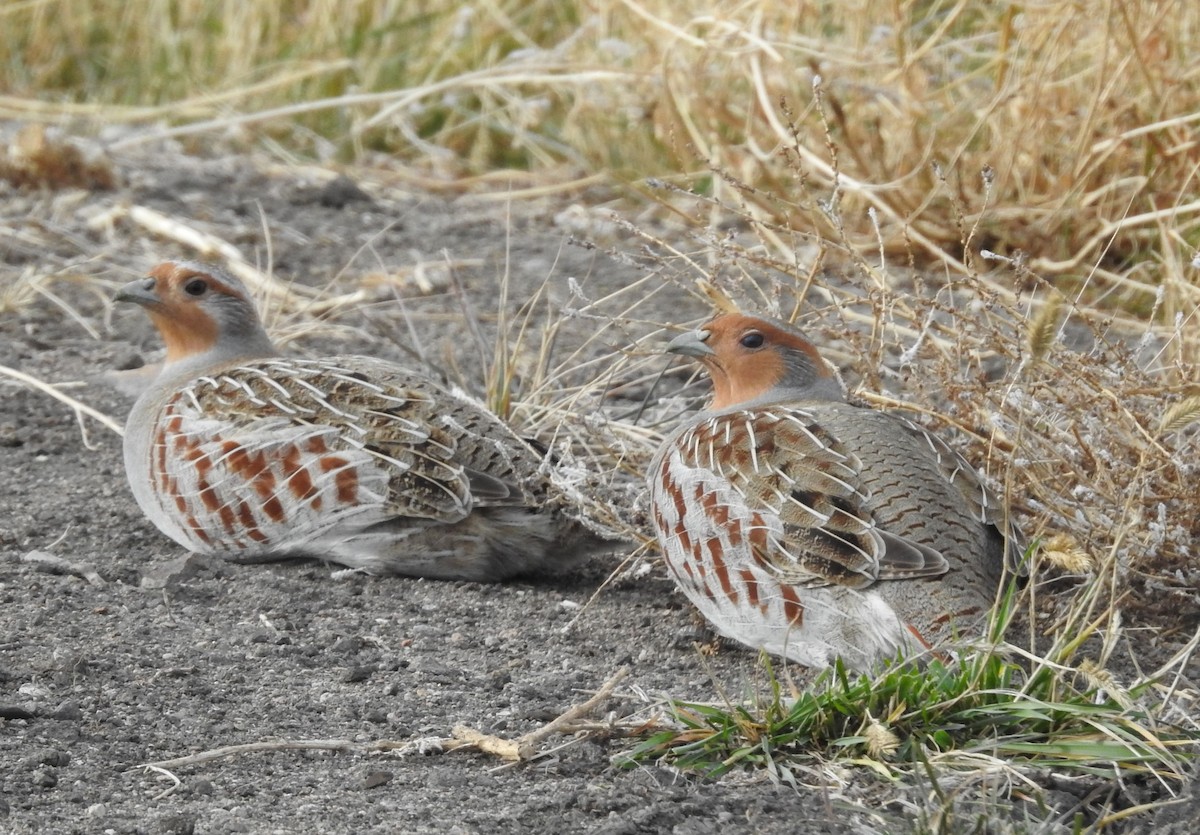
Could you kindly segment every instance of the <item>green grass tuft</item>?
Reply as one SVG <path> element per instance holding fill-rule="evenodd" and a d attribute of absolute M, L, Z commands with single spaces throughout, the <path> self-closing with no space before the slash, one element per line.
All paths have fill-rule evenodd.
<path fill-rule="evenodd" d="M 1178 777 L 1181 763 L 1194 755 L 1189 749 L 1199 739 L 1194 731 L 1157 725 L 1149 708 L 1128 708 L 1096 689 L 1076 690 L 1043 666 L 1034 676 L 998 653 L 980 649 L 949 665 L 936 659 L 924 666 L 900 663 L 874 676 L 850 676 L 840 664 L 818 676 L 813 686 L 793 700 L 785 698 L 777 678 L 771 677 L 773 698 L 758 706 L 721 706 L 675 701 L 668 703 L 676 727 L 656 731 L 619 759 L 627 765 L 656 760 L 714 777 L 738 767 L 776 768 L 780 764 L 824 758 L 848 759 L 893 773 L 939 754 L 960 753 L 1005 758 L 1013 765 L 1033 765 L 1083 773 L 1110 774 L 1114 768 Z"/>
<path fill-rule="evenodd" d="M 1149 774 L 1174 781 L 1182 778 L 1183 764 L 1193 758 L 1200 732 L 1164 723 L 1158 717 L 1165 705 L 1153 703 L 1153 681 L 1146 680 L 1127 691 L 1106 692 L 1098 683 L 1079 688 L 1077 669 L 1039 657 L 1019 663 L 1016 647 L 1002 643 L 969 647 L 954 660 L 934 658 L 921 663 L 898 658 L 873 675 L 849 673 L 840 661 L 821 673 L 807 690 L 791 696 L 779 679 L 769 658 L 763 657 L 769 685 L 767 698 L 745 705 L 718 705 L 669 700 L 670 727 L 657 727 L 617 761 L 627 767 L 653 760 L 714 778 L 737 768 L 763 769 L 776 775 L 791 766 L 827 759 L 847 761 L 898 778 L 935 759 L 943 764 L 964 763 L 983 757 L 1002 759 L 1011 767 L 1032 766 L 1082 774 L 1111 775 L 1114 770 Z M 993 620 L 994 631 L 1004 632 L 1018 598 L 1010 589 Z"/>

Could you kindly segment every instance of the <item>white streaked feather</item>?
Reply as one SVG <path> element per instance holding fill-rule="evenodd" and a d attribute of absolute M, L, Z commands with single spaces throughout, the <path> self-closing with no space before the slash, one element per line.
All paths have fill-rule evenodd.
<path fill-rule="evenodd" d="M 743 413 L 745 420 L 745 424 L 748 435 L 749 443 L 748 445 L 753 469 L 756 474 L 760 474 L 760 464 L 759 460 L 757 438 L 754 429 L 752 417 L 749 413 Z"/>
<path fill-rule="evenodd" d="M 288 415 L 294 415 L 299 414 L 299 411 L 289 405 L 285 405 L 274 398 L 269 398 L 267 402 Z"/>

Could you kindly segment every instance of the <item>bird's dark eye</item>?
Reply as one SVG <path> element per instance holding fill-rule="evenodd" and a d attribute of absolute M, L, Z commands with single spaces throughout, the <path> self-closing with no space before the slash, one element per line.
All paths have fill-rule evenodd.
<path fill-rule="evenodd" d="M 739 341 L 742 346 L 748 349 L 756 349 L 762 347 L 765 341 L 764 337 L 760 332 L 752 331 L 743 335 Z"/>
<path fill-rule="evenodd" d="M 189 281 L 184 285 L 185 292 L 193 296 L 200 296 L 204 294 L 208 288 L 207 283 L 202 279 L 197 278 Z"/>

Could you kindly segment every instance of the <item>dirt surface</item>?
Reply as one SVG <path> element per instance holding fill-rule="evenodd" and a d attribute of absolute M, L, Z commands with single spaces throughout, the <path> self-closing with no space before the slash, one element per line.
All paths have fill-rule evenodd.
<path fill-rule="evenodd" d="M 633 744 L 618 736 L 548 737 L 533 762 L 515 765 L 479 752 L 437 750 L 458 724 L 511 740 L 538 728 L 589 697 L 623 666 L 630 673 L 591 717 L 650 715 L 660 695 L 711 701 L 761 688 L 762 668 L 754 654 L 726 645 L 703 657 L 695 645 L 711 640 L 659 566 L 649 562 L 595 592 L 633 548 L 619 545 L 574 574 L 552 580 L 491 585 L 370 577 L 311 562 L 240 566 L 185 555 L 143 519 L 126 487 L 117 434 L 28 386 L 0 377 L 0 732 L 0 832 L 329 832 L 849 832 L 938 830 L 940 811 L 969 831 L 984 819 L 989 831 L 1057 831 L 1104 801 L 1103 781 L 1045 780 L 1011 801 L 999 784 L 898 788 L 861 769 L 833 766 L 797 772 L 794 786 L 745 772 L 710 781 L 657 766 L 618 768 L 612 758 Z M 196 251 L 123 215 L 106 224 L 105 210 L 139 206 L 232 243 L 251 263 L 272 261 L 276 274 L 305 285 L 347 292 L 375 272 L 408 277 L 356 313 L 339 316 L 336 331 L 290 332 L 297 352 L 367 352 L 410 364 L 423 355 L 430 371 L 467 384 L 482 379 L 465 314 L 492 330 L 504 275 L 513 311 L 540 292 L 549 311 L 619 289 L 642 275 L 628 264 L 568 241 L 569 226 L 593 213 L 556 204 L 438 197 L 398 186 L 357 189 L 320 171 L 278 170 L 246 158 L 199 159 L 166 153 L 117 161 L 121 188 L 112 192 L 17 192 L 0 184 L 7 206 L 0 236 L 0 294 L 39 274 L 62 276 L 0 315 L 0 363 L 55 385 L 122 423 L 131 398 L 109 383 L 109 372 L 154 360 L 156 337 L 140 312 L 110 309 L 111 291 L 165 257 L 194 257 Z M 342 740 L 345 749 L 250 752 L 157 770 L 137 766 L 232 745 L 281 740 Z M 661 318 L 681 320 L 701 314 L 698 304 L 666 301 Z M 585 343 L 590 321 L 580 316 L 561 338 L 564 346 Z M 376 739 L 415 743 L 400 752 L 366 752 Z M 96 573 L 65 571 L 37 555 L 56 556 Z M 438 265 L 457 263 L 453 278 Z"/>

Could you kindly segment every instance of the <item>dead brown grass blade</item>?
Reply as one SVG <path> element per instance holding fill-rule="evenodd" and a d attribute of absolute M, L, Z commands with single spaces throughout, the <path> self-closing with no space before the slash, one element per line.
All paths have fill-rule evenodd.
<path fill-rule="evenodd" d="M 883 20 L 855 5 L 761 0 L 704 9 L 660 0 L 602 0 L 584 5 L 508 0 L 436 10 L 317 0 L 296 16 L 262 3 L 219 8 L 193 2 L 132 15 L 113 0 L 68 3 L 62 14 L 46 15 L 42 3 L 11 4 L 0 12 L 0 47 L 17 59 L 0 67 L 0 111 L 44 122 L 84 118 L 106 124 L 168 123 L 115 139 L 112 150 L 169 137 L 227 134 L 268 139 L 321 156 L 362 157 L 379 148 L 449 182 L 501 168 L 523 168 L 552 180 L 610 171 L 610 182 L 629 182 L 672 170 L 702 175 L 701 188 L 720 201 L 736 196 L 777 258 L 786 258 L 792 229 L 941 265 L 952 274 L 966 270 L 977 246 L 1012 257 L 1022 251 L 1030 269 L 1068 284 L 1082 279 L 1090 295 L 1118 307 L 1143 305 L 1171 273 L 1170 260 L 1131 262 L 1167 234 L 1194 245 L 1200 224 L 1200 203 L 1195 197 L 1200 148 L 1194 140 L 1200 106 L 1190 33 L 1200 28 L 1200 8 L 1186 0 L 1117 0 L 1102 7 L 1054 3 L 1022 7 L 964 3 L 905 6 Z M 698 157 L 727 177 L 709 177 L 693 163 Z M 1175 289 L 1196 299 L 1193 277 Z M 780 152 L 791 156 L 792 167 L 778 166 Z"/>

